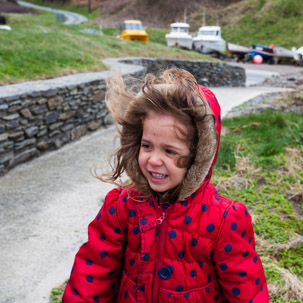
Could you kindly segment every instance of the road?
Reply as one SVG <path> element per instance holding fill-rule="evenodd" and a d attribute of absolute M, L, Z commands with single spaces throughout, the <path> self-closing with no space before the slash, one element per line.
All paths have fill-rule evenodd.
<path fill-rule="evenodd" d="M 81 244 L 87 240 L 87 226 L 97 213 L 106 194 L 113 186 L 101 182 L 92 176 L 89 171 L 90 166 L 95 163 L 107 168 L 108 158 L 114 147 L 113 143 L 116 132 L 113 126 L 106 129 L 102 129 L 82 138 L 78 141 L 67 145 L 57 151 L 50 152 L 32 161 L 14 168 L 4 176 L 0 177 L 0 243 L 1 247 L 0 256 L 0 303 L 48 303 L 51 288 L 61 285 L 69 276 L 75 254 Z M 216 88 L 212 89 L 221 103 L 223 117 L 233 106 L 244 102 L 261 93 L 282 90 L 278 88 L 246 87 L 248 88 Z"/>
<path fill-rule="evenodd" d="M 63 10 L 45 7 L 22 1 L 17 1 L 19 5 L 36 9 L 44 10 L 49 11 L 55 13 L 63 14 L 66 18 L 66 19 L 63 23 L 67 25 L 75 24 L 79 24 L 85 22 L 89 21 L 88 20 L 86 17 L 79 14 Z"/>

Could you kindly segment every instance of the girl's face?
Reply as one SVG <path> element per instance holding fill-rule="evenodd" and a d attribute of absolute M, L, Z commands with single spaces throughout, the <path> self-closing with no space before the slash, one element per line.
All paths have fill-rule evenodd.
<path fill-rule="evenodd" d="M 185 136 L 181 134 L 186 132 L 186 127 L 175 119 L 176 118 L 169 114 L 158 114 L 152 111 L 146 118 L 143 123 L 143 132 L 141 141 L 141 145 L 139 153 L 139 165 L 142 173 L 147 180 L 153 191 L 160 192 L 164 192 L 174 188 L 180 184 L 183 180 L 187 171 L 187 168 L 181 168 L 177 166 L 177 160 L 182 156 L 189 156 L 189 149 L 186 143 L 181 138 Z"/>

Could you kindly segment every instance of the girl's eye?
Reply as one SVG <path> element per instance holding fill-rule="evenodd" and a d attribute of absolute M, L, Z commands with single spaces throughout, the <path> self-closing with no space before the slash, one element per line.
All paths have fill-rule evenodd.
<path fill-rule="evenodd" d="M 142 148 L 147 149 L 151 149 L 151 145 L 144 143 L 142 143 L 141 146 Z"/>
<path fill-rule="evenodd" d="M 170 155 L 176 155 L 177 153 L 175 151 L 168 149 L 166 149 L 166 153 Z"/>

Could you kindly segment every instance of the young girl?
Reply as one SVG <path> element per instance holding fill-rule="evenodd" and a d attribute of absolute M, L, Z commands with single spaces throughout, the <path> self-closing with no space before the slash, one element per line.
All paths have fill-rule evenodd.
<path fill-rule="evenodd" d="M 109 107 L 119 127 L 121 143 L 115 155 L 115 165 L 112 173 L 101 178 L 115 183 L 125 171 L 131 181 L 109 192 L 103 206 L 93 222 L 89 226 L 89 240 L 80 249 L 76 256 L 74 266 L 63 297 L 63 303 L 78 302 L 150 302 L 154 303 L 167 302 L 188 302 L 211 303 L 215 302 L 246 303 L 268 303 L 268 292 L 261 261 L 254 248 L 255 243 L 250 214 L 241 202 L 234 202 L 220 195 L 210 181 L 219 145 L 221 122 L 219 104 L 211 91 L 199 85 L 191 74 L 183 70 L 171 69 L 162 73 L 159 77 L 148 74 L 141 90 L 136 96 L 125 91 L 122 79 L 117 79 L 109 86 Z"/>

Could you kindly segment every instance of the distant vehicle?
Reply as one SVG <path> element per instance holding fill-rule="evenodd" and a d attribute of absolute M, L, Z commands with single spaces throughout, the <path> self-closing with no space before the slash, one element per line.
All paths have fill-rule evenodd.
<path fill-rule="evenodd" d="M 250 45 L 251 53 L 252 58 L 257 55 L 263 56 L 262 57 L 263 59 L 268 60 L 272 60 L 274 55 L 274 51 L 273 47 L 265 45 L 255 44 Z"/>
<path fill-rule="evenodd" d="M 228 52 L 232 55 L 237 55 L 241 58 L 242 58 L 248 53 L 251 51 L 249 47 L 238 45 L 240 44 L 235 44 L 228 42 Z"/>
<path fill-rule="evenodd" d="M 224 52 L 226 49 L 226 44 L 225 40 L 221 37 L 221 27 L 217 26 L 203 26 L 199 28 L 199 30 L 197 36 L 193 38 L 193 49 L 205 54 Z"/>
<path fill-rule="evenodd" d="M 129 40 L 135 41 L 133 40 L 135 40 L 143 42 L 148 42 L 149 40 L 149 36 L 143 27 L 142 22 L 138 20 L 125 20 L 123 23 L 122 28 L 122 32 L 118 39 Z"/>
<path fill-rule="evenodd" d="M 189 33 L 189 24 L 188 24 L 184 22 L 178 22 L 170 24 L 170 33 L 166 34 L 165 37 L 167 42 L 167 46 L 170 47 L 176 47 L 188 49 L 192 50 L 192 37 Z"/>

